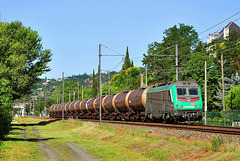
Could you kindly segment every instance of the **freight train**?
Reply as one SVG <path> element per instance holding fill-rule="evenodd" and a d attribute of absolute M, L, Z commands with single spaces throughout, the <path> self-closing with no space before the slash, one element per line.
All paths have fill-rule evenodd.
<path fill-rule="evenodd" d="M 141 121 L 164 121 L 168 123 L 185 122 L 195 122 L 199 121 L 202 117 L 202 110 L 203 106 L 200 86 L 196 83 L 192 81 L 176 81 L 174 82 L 170 82 L 146 88 L 141 88 L 136 90 L 126 91 L 109 95 L 102 96 L 101 101 L 102 107 L 101 105 L 102 116 L 101 114 L 102 119 L 122 120 Z M 93 97 L 95 98 L 86 99 L 65 103 L 64 104 L 64 118 L 84 118 L 99 119 L 99 112 L 100 102 L 99 97 Z M 51 118 L 62 118 L 62 104 L 56 104 L 49 107 L 49 114 Z"/>

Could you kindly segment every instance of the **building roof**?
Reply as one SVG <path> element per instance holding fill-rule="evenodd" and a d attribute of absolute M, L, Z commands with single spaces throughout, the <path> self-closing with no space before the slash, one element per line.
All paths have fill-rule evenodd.
<path fill-rule="evenodd" d="M 229 28 L 229 33 L 235 30 L 236 32 L 240 34 L 240 28 L 237 24 L 232 21 L 222 29 L 219 33 L 220 33 L 217 39 L 224 39 L 224 30 L 225 28 Z"/>

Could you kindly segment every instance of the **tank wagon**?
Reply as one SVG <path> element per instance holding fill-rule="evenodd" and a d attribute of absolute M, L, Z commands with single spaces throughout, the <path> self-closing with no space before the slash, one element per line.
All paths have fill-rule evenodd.
<path fill-rule="evenodd" d="M 145 88 L 141 88 L 136 90 L 126 91 L 109 95 L 103 96 L 101 98 L 97 97 L 93 98 L 64 103 L 64 117 L 69 118 L 69 117 L 78 118 L 84 118 L 99 119 L 99 99 L 101 99 L 102 107 L 102 119 L 124 120 L 147 121 L 159 121 L 174 122 L 199 121 L 202 117 L 202 101 L 201 90 L 198 84 L 192 81 L 177 81 L 163 84 L 156 86 Z M 50 117 L 55 118 L 62 118 L 62 104 L 57 104 L 49 107 Z"/>

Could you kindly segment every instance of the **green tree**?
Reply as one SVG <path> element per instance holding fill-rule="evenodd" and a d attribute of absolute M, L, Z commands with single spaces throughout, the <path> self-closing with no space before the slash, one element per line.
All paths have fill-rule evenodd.
<path fill-rule="evenodd" d="M 210 53 L 215 56 L 215 64 L 219 66 L 221 66 L 221 55 L 223 55 L 224 63 L 224 76 L 230 78 L 232 74 L 235 74 L 236 72 L 240 72 L 240 62 L 239 64 L 240 58 L 240 41 L 239 43 L 240 37 L 240 33 L 239 35 L 236 31 L 232 31 L 226 39 L 218 40 L 218 39 L 213 41 L 212 43 L 208 44 L 209 50 L 210 48 Z"/>
<path fill-rule="evenodd" d="M 35 85 L 39 80 L 39 76 L 51 69 L 46 64 L 51 61 L 51 54 L 50 50 L 43 50 L 42 44 L 41 42 L 41 38 L 36 31 L 34 31 L 30 28 L 24 27 L 21 22 L 17 21 L 16 22 L 6 23 L 0 22 L 0 38 L 1 36 L 0 43 L 1 47 L 0 54 L 1 54 L 0 61 L 7 67 L 8 72 L 3 76 L 12 83 L 8 84 L 11 86 L 13 99 L 21 98 L 24 94 L 29 94 Z"/>
<path fill-rule="evenodd" d="M 128 48 L 127 46 L 126 53 L 123 66 L 122 65 L 122 70 L 126 70 L 131 67 L 133 67 L 133 62 L 130 61 Z"/>
<path fill-rule="evenodd" d="M 240 109 L 240 85 L 236 86 L 229 91 L 229 95 L 226 96 L 226 106 L 229 110 L 232 109 Z"/>
<path fill-rule="evenodd" d="M 127 69 L 126 74 L 126 89 L 128 90 L 132 90 L 140 88 L 140 76 L 141 72 L 140 68 L 136 67 L 131 67 Z"/>
<path fill-rule="evenodd" d="M 43 50 L 41 39 L 37 32 L 32 30 L 31 28 L 24 27 L 21 22 L 17 21 L 9 23 L 0 22 L 0 69 L 0 109 L 0 138 L 2 138 L 9 133 L 11 122 L 12 116 L 11 118 L 12 111 L 11 104 L 13 100 L 18 99 L 26 95 L 31 93 L 31 91 L 35 85 L 40 79 L 39 78 L 42 74 L 50 70 L 46 63 L 51 62 L 51 55 L 50 50 Z"/>
<path fill-rule="evenodd" d="M 141 72 L 140 68 L 136 67 L 131 67 L 126 70 L 122 71 L 119 73 L 114 75 L 110 82 L 111 86 L 111 92 L 115 93 L 117 92 L 121 92 L 125 90 L 132 90 L 140 88 L 140 76 Z"/>
<path fill-rule="evenodd" d="M 11 105 L 12 103 L 12 99 L 11 90 L 10 81 L 2 77 L 3 74 L 4 76 L 4 72 L 2 72 L 3 67 L 1 63 L 0 64 L 0 100 L 0 139 L 3 139 L 5 135 L 7 135 L 9 132 L 11 128 L 12 113 L 12 109 Z"/>
<path fill-rule="evenodd" d="M 143 64 L 147 64 L 150 71 L 151 75 L 148 75 L 151 77 L 156 81 L 160 83 L 175 80 L 175 73 L 174 75 L 175 69 L 175 58 L 173 55 L 175 55 L 175 45 L 178 44 L 178 53 L 179 57 L 178 62 L 179 65 L 186 65 L 186 64 L 190 59 L 190 55 L 192 54 L 192 50 L 197 47 L 196 46 L 199 40 L 198 35 L 193 26 L 189 26 L 184 24 L 179 24 L 179 27 L 177 26 L 176 25 L 164 31 L 165 36 L 163 38 L 163 42 L 161 43 L 155 42 L 151 43 L 148 47 L 147 54 L 144 54 Z M 183 80 L 184 79 L 181 74 L 180 76 L 179 74 L 179 80 Z M 168 55 L 172 55 L 172 56 L 168 56 Z"/>

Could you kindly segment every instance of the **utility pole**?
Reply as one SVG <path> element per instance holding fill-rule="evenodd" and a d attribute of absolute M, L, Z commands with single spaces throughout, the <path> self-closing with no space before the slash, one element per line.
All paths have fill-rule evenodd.
<path fill-rule="evenodd" d="M 99 44 L 99 106 L 100 104 L 99 109 L 99 125 L 101 125 L 101 101 L 102 95 L 101 80 L 101 55 L 102 57 L 101 52 L 101 44 Z"/>
<path fill-rule="evenodd" d="M 78 101 L 79 99 L 79 81 L 78 83 Z"/>
<path fill-rule="evenodd" d="M 82 86 L 82 101 L 83 99 L 83 84 Z"/>
<path fill-rule="evenodd" d="M 61 102 L 61 98 L 60 89 L 59 92 L 59 103 L 58 101 L 59 105 Z"/>
<path fill-rule="evenodd" d="M 73 101 L 75 101 L 75 89 L 73 94 L 74 96 L 73 97 Z"/>
<path fill-rule="evenodd" d="M 205 125 L 207 125 L 207 63 L 205 60 Z"/>
<path fill-rule="evenodd" d="M 71 101 L 70 98 L 71 94 L 70 93 L 70 89 L 69 92 L 69 103 Z"/>
<path fill-rule="evenodd" d="M 175 50 L 176 54 L 176 81 L 178 81 L 178 44 L 176 44 L 176 52 Z"/>
<path fill-rule="evenodd" d="M 44 97 L 45 101 L 43 102 L 45 102 L 44 107 L 45 116 L 46 118 L 46 113 L 47 99 L 47 94 L 46 89 L 47 81 L 47 77 L 45 77 L 45 84 L 44 93 Z"/>
<path fill-rule="evenodd" d="M 64 72 L 62 72 L 62 120 L 64 120 Z"/>
<path fill-rule="evenodd" d="M 108 69 L 108 95 L 110 95 L 110 71 Z"/>
<path fill-rule="evenodd" d="M 34 119 L 35 107 L 34 96 L 35 96 L 33 92 L 33 117 Z"/>
<path fill-rule="evenodd" d="M 39 117 L 41 117 L 40 106 L 40 94 L 39 97 Z"/>
<path fill-rule="evenodd" d="M 146 79 L 146 84 L 145 82 L 146 86 L 147 87 L 148 87 L 147 80 L 147 65 L 146 63 L 145 71 L 146 77 L 145 75 Z"/>
<path fill-rule="evenodd" d="M 224 74 L 223 61 L 223 53 L 221 56 L 221 60 L 222 74 L 222 82 L 223 96 L 223 110 L 225 110 L 225 96 L 224 83 Z"/>

